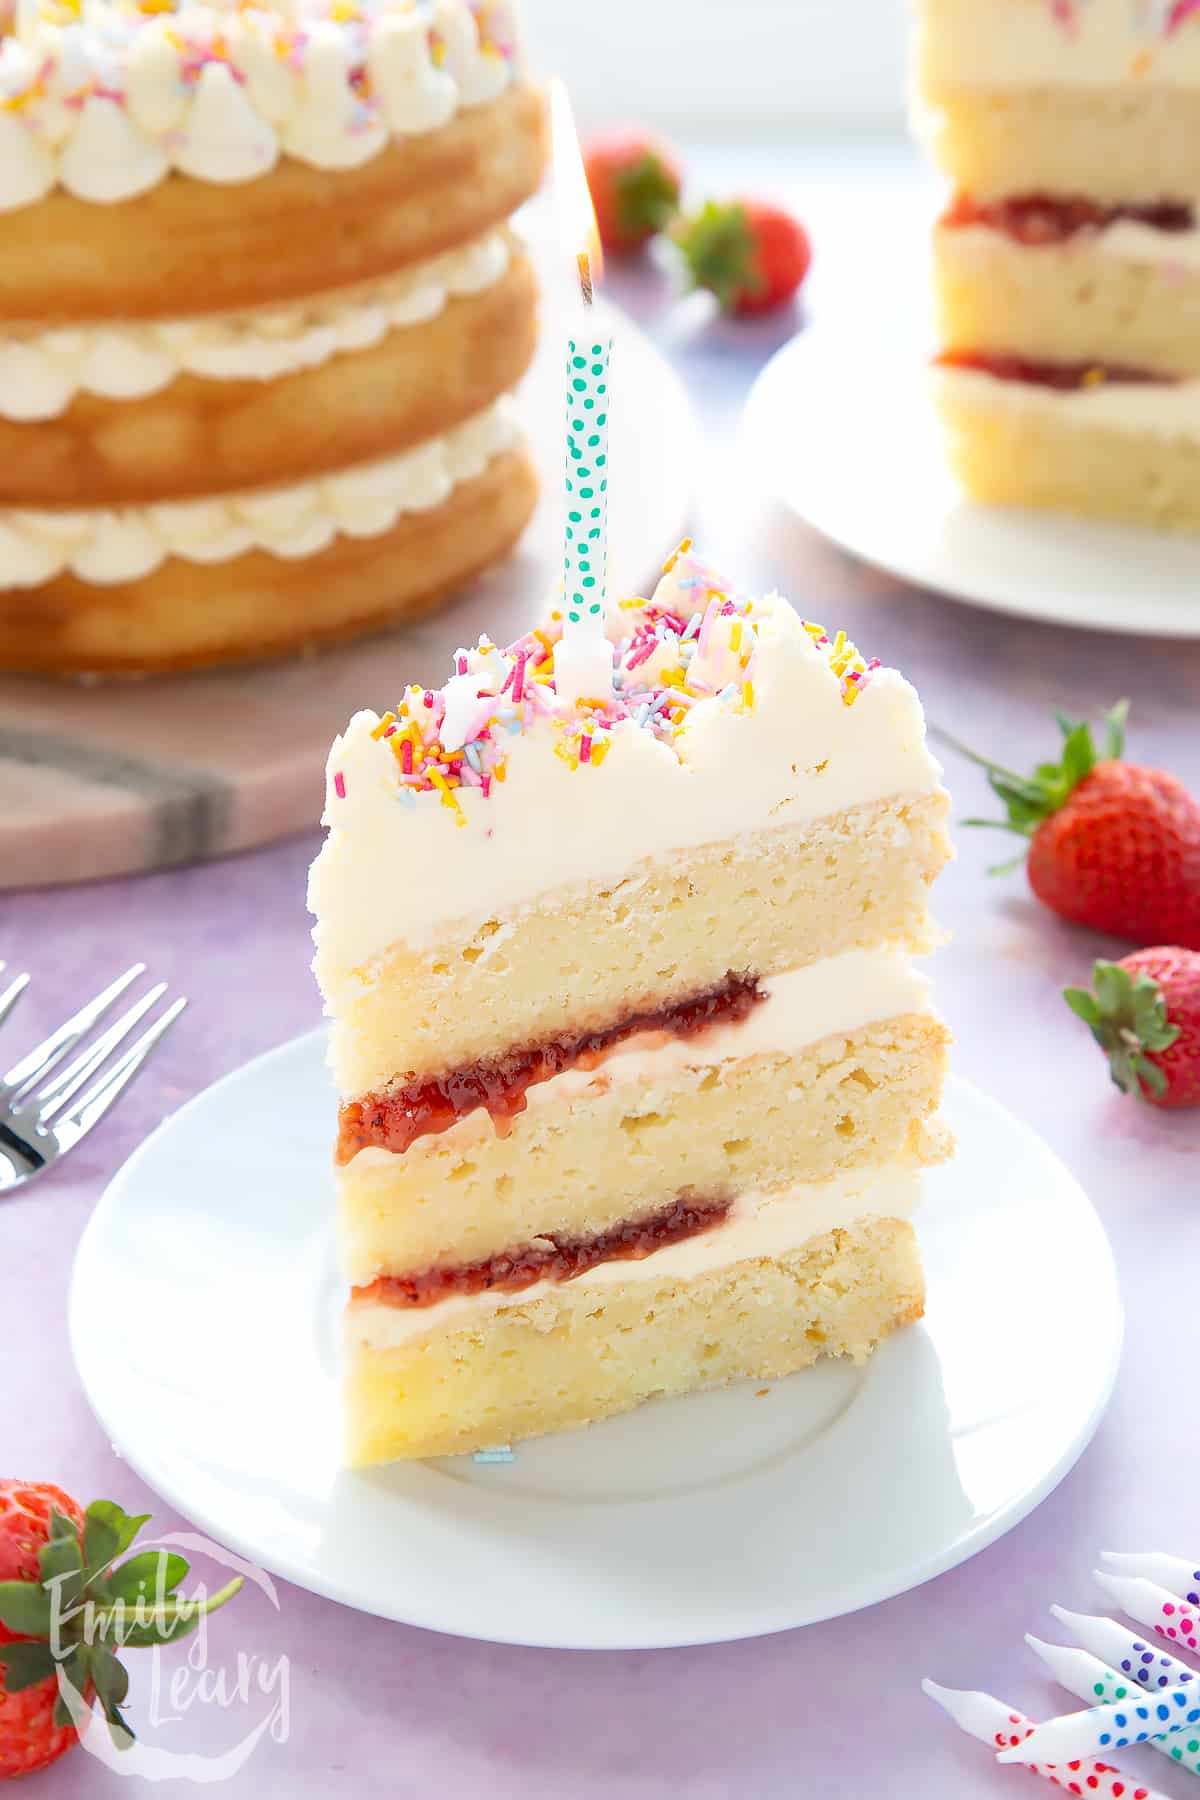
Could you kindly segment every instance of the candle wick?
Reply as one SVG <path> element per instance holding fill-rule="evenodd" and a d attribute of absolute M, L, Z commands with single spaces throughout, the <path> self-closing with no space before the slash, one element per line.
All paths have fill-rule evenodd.
<path fill-rule="evenodd" d="M 588 308 L 592 306 L 594 297 L 590 258 L 586 252 L 580 252 L 577 256 L 577 266 L 580 285 L 584 303 Z"/>

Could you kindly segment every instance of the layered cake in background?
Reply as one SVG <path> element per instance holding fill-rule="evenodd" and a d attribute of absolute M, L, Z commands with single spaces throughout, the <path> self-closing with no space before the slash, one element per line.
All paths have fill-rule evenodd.
<path fill-rule="evenodd" d="M 736 1377 L 775 1378 L 831 1354 L 863 1359 L 887 1332 L 922 1313 L 923 1281 L 911 1216 L 922 1166 L 945 1154 L 936 1120 L 947 1038 L 909 957 L 932 943 L 926 891 L 947 856 L 946 804 L 916 695 L 903 679 L 798 618 L 783 599 L 739 597 L 684 549 L 651 599 L 625 599 L 607 614 L 617 673 L 609 695 L 567 704 L 555 691 L 558 612 L 505 651 L 481 641 L 438 692 L 410 687 L 390 713 L 358 712 L 329 756 L 325 843 L 311 873 L 317 974 L 332 1024 L 330 1056 L 342 1099 L 337 1154 L 341 1247 L 351 1293 L 346 1325 L 349 1462 L 460 1452 L 566 1427 Z"/>
<path fill-rule="evenodd" d="M 507 219 L 538 187 L 544 160 L 542 99 L 519 72 L 509 7 L 480 0 L 291 0 L 262 10 L 252 5 L 19 0 L 0 48 L 0 667 L 63 673 L 147 672 L 294 651 L 426 609 L 511 546 L 532 511 L 536 482 L 505 397 L 529 364 L 535 340 L 535 280 Z"/>
<path fill-rule="evenodd" d="M 923 132 L 956 193 L 934 236 L 942 357 L 935 384 L 955 470 L 971 494 L 986 501 L 1055 507 L 1177 527 L 1200 529 L 1200 10 L 1192 0 L 918 0 L 917 77 Z"/>

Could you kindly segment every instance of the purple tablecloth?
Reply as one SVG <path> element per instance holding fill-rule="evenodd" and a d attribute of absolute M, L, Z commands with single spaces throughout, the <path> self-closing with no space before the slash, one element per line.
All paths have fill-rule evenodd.
<path fill-rule="evenodd" d="M 962 831 L 958 859 L 939 887 L 939 911 L 954 937 L 934 967 L 939 996 L 957 1037 L 956 1066 L 1037 1129 L 1079 1176 L 1100 1210 L 1116 1250 L 1128 1313 L 1126 1360 L 1111 1409 L 1080 1465 L 1029 1520 L 976 1560 L 921 1589 L 854 1617 L 753 1643 L 651 1654 L 541 1653 L 452 1640 L 366 1617 L 284 1585 L 278 1609 L 249 1591 L 212 1625 L 211 1663 L 243 1652 L 290 1660 L 291 1719 L 286 1743 L 263 1742 L 225 1790 L 241 1796 L 518 1796 L 525 1800 L 611 1800 L 670 1791 L 702 1800 L 742 1793 L 858 1800 L 873 1792 L 953 1797 L 1018 1792 L 1022 1777 L 996 1768 L 919 1696 L 919 1676 L 990 1689 L 1037 1715 L 1072 1704 L 1041 1677 L 1021 1634 L 1046 1628 L 1048 1603 L 1104 1611 L 1088 1575 L 1102 1547 L 1200 1550 L 1200 1462 L 1192 1408 L 1181 1401 L 1197 1362 L 1195 1270 L 1200 1264 L 1200 1115 L 1166 1117 L 1118 1098 L 1086 1033 L 1067 1013 L 1059 989 L 1117 946 L 1056 923 L 1031 900 L 1021 876 L 987 878 L 1002 838 Z M 0 955 L 35 971 L 35 986 L 3 1038 L 15 1051 L 135 956 L 193 999 L 190 1013 L 111 1118 L 53 1178 L 0 1206 L 0 1471 L 58 1481 L 83 1499 L 109 1493 L 164 1528 L 177 1523 L 113 1453 L 89 1413 L 67 1346 L 63 1320 L 73 1247 L 104 1182 L 159 1119 L 218 1076 L 317 1022 L 302 889 L 316 834 L 235 861 L 115 884 L 0 901 Z M 1095 715 L 1123 693 L 1132 699 L 1131 754 L 1174 770 L 1200 792 L 1200 642 L 1151 642 L 1023 624 L 907 590 L 860 570 L 741 491 L 731 432 L 749 380 L 791 326 L 710 326 L 691 304 L 662 315 L 658 330 L 691 383 L 712 442 L 696 516 L 698 543 L 746 584 L 777 581 L 810 615 L 847 628 L 864 647 L 914 676 L 931 719 L 1021 769 L 1052 749 L 1054 704 Z M 782 152 L 741 158 L 819 219 L 832 266 L 839 220 L 906 176 L 901 160 L 799 158 Z M 214 1751 L 238 1735 L 226 1710 L 198 1701 L 154 1739 L 175 1750 Z M 31 1788 L 50 1799 L 120 1795 L 123 1781 L 77 1751 Z M 956 761 L 947 770 L 958 816 L 990 809 L 980 773 Z M 1144 1780 L 1182 1797 L 1189 1778 L 1145 1753 L 1131 1767 Z M 128 1292 L 112 1303 L 142 1309 L 168 1360 L 172 1331 L 148 1297 Z M 626 280 L 624 298 L 649 318 L 657 286 L 652 275 Z M 151 1696 L 135 1670 L 131 1717 L 145 1719 Z M 1012 1293 L 1012 1332 L 1023 1330 L 1020 1292 Z"/>

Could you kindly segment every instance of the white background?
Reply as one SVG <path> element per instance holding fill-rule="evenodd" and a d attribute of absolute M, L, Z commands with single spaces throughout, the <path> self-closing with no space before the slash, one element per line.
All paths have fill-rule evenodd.
<path fill-rule="evenodd" d="M 904 122 L 905 0 L 523 0 L 530 59 L 541 70 L 559 72 L 568 80 L 581 121 L 587 127 L 630 120 L 705 139 L 750 130 L 775 135 L 818 128 L 898 127 Z"/>

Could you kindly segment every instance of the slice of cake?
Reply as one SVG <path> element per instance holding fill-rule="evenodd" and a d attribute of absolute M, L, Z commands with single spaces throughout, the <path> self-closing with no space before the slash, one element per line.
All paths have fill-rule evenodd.
<path fill-rule="evenodd" d="M 310 901 L 341 1107 L 337 1154 L 341 1245 L 347 1282 L 347 1456 L 352 1463 L 465 1451 L 571 1425 L 736 1377 L 776 1377 L 831 1354 L 863 1359 L 886 1332 L 922 1313 L 923 1281 L 911 1219 L 921 1166 L 944 1153 L 935 1124 L 947 1040 L 909 955 L 931 946 L 926 890 L 947 856 L 946 800 L 909 684 L 798 617 L 781 597 L 742 598 L 684 549 L 650 600 L 627 599 L 609 611 L 615 690 L 568 705 L 555 692 L 558 613 L 504 651 L 481 641 L 439 692 L 410 687 L 393 712 L 356 714 L 329 757 L 325 844 L 311 872 Z"/>
<path fill-rule="evenodd" d="M 988 502 L 1032 504 L 1200 529 L 1200 229 L 1200 9 L 1184 0 L 920 0 L 916 67 L 925 134 L 956 195 L 934 231 L 935 274 L 942 356 L 936 378 L 936 401 L 947 427 L 952 465 L 970 493 Z"/>

